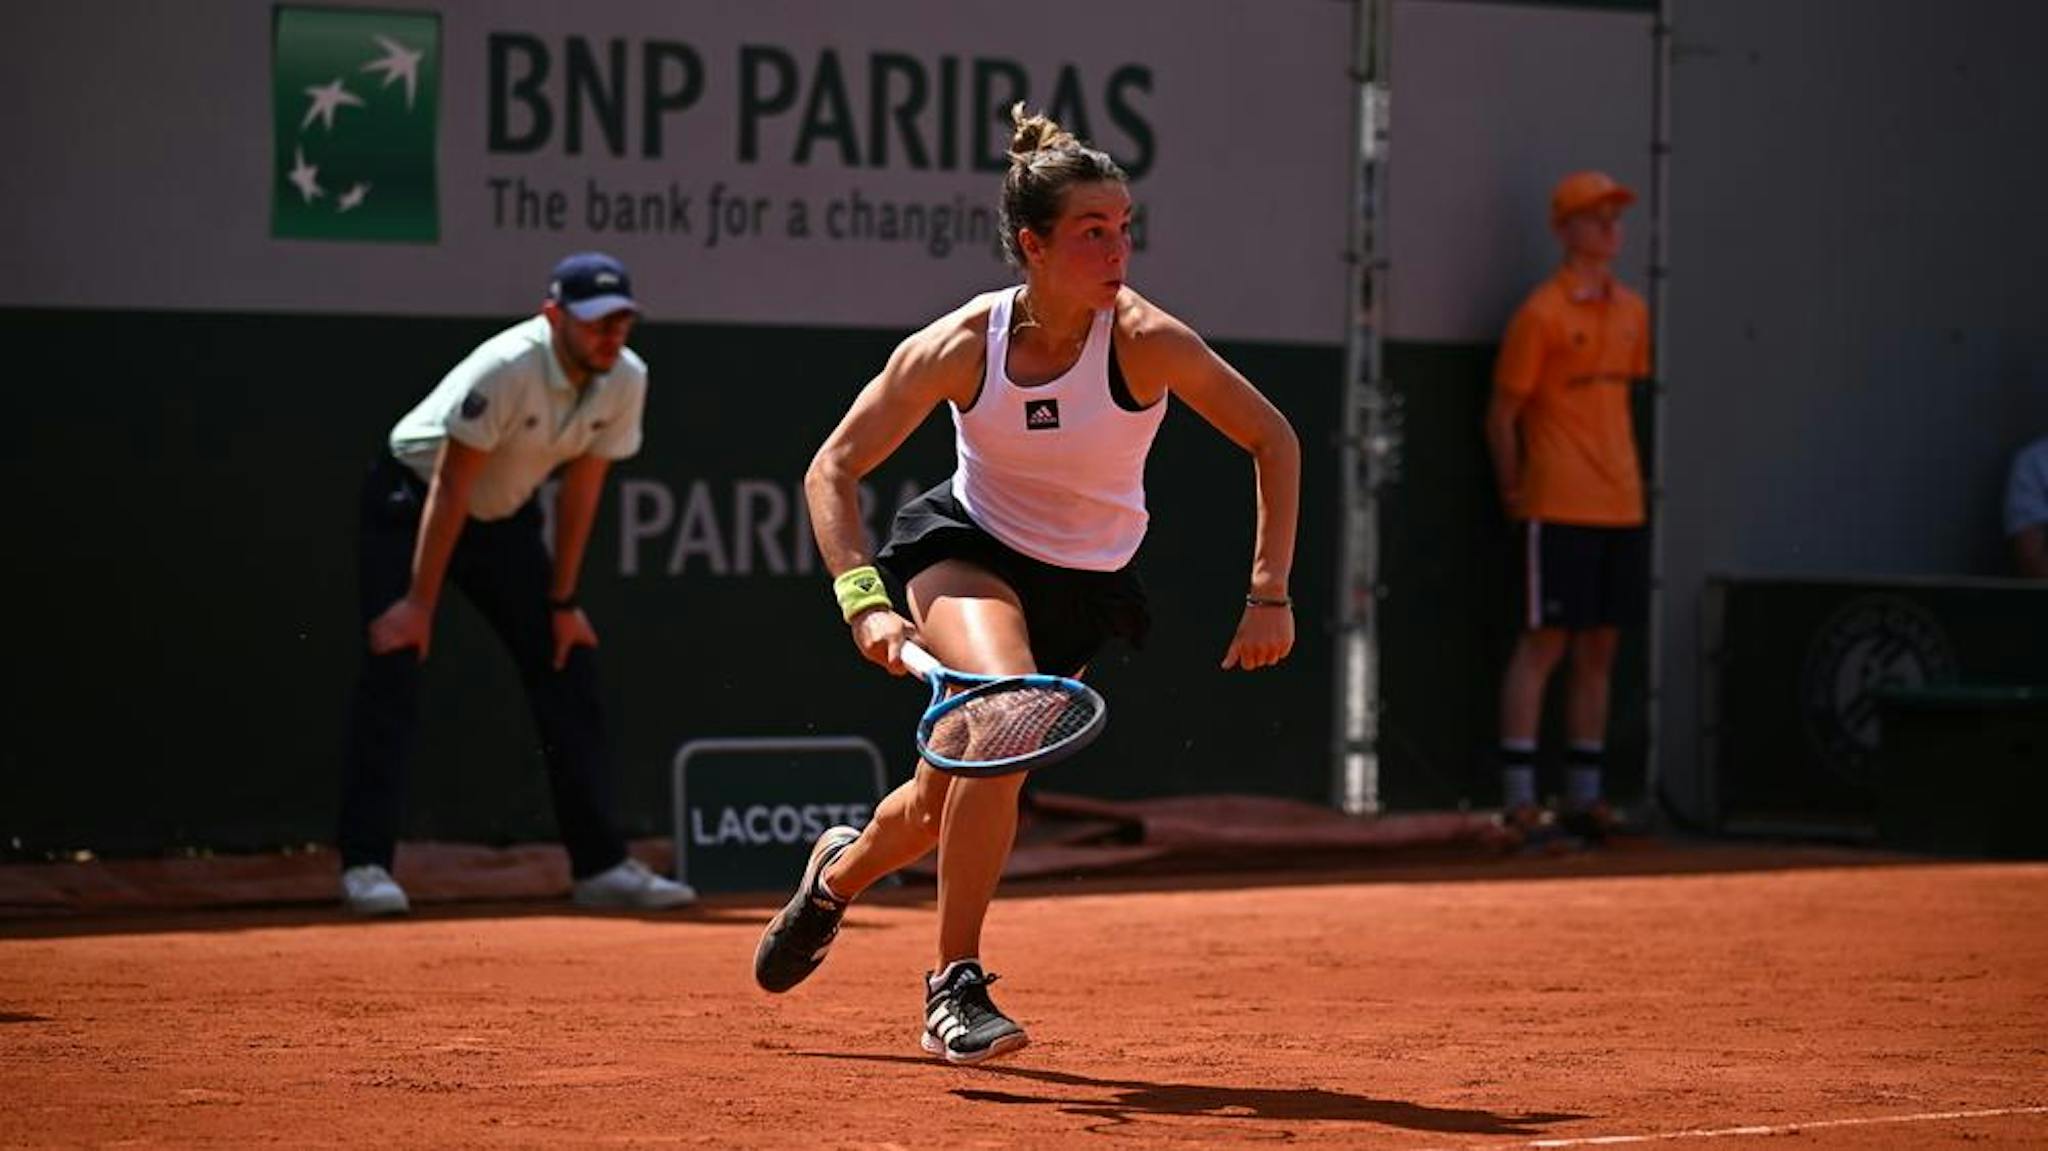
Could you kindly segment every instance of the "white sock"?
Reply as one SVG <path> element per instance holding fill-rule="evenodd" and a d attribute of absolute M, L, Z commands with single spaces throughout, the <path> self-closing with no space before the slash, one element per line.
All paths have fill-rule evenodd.
<path fill-rule="evenodd" d="M 1502 771 L 1503 808 L 1510 811 L 1519 807 L 1533 807 L 1536 803 L 1536 784 L 1534 763 L 1536 744 L 1534 740 L 1514 739 L 1501 739 L 1498 755 Z"/>
<path fill-rule="evenodd" d="M 1567 774 L 1567 805 L 1575 809 L 1582 810 L 1596 806 L 1602 799 L 1603 786 L 1604 744 L 1599 742 L 1574 741 L 1570 747 Z"/>
<path fill-rule="evenodd" d="M 928 994 L 936 991 L 946 984 L 955 970 L 964 964 L 972 964 L 978 967 L 979 963 L 978 957 L 969 957 L 953 961 L 945 965 L 943 969 L 927 977 Z"/>

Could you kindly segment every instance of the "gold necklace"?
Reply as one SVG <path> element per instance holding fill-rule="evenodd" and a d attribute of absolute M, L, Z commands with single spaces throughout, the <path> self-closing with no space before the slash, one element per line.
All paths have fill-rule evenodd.
<path fill-rule="evenodd" d="M 1023 319 L 1013 325 L 1013 335 L 1027 328 L 1038 328 L 1050 332 L 1042 322 L 1038 321 L 1025 293 L 1020 292 L 1016 298 L 1017 303 L 1023 315 Z M 1054 345 L 1053 351 L 1063 351 L 1070 346 L 1077 346 L 1085 341 L 1089 328 L 1084 328 L 1078 335 L 1067 338 Z"/>

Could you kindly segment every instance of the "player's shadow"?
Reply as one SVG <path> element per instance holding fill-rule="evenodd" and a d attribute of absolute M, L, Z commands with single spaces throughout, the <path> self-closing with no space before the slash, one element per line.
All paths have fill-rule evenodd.
<path fill-rule="evenodd" d="M 1146 1117 L 1369 1123 L 1428 1132 L 1504 1136 L 1536 1136 L 1551 1124 L 1588 1118 L 1581 1114 L 1554 1112 L 1503 1114 L 1481 1109 L 1437 1107 L 1316 1088 L 1266 1088 L 1094 1078 L 1071 1073 L 1007 1065 L 991 1065 L 973 1069 L 981 1073 L 1062 1088 L 1078 1088 L 1080 1093 L 1034 1091 L 1029 1093 L 974 1087 L 956 1088 L 952 1093 L 965 1100 L 995 1104 L 1050 1107 L 1065 1113 L 1123 1123 Z M 894 1055 L 805 1052 L 810 1057 L 940 1066 L 930 1059 Z"/>

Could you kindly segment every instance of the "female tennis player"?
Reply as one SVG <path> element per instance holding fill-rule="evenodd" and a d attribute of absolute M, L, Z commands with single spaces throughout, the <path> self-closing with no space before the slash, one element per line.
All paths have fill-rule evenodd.
<path fill-rule="evenodd" d="M 1079 675 L 1110 637 L 1140 644 L 1150 623 L 1143 587 L 1131 565 L 1148 525 L 1143 468 L 1171 393 L 1254 458 L 1258 524 L 1242 614 L 1220 666 L 1253 670 L 1280 662 L 1295 642 L 1288 585 L 1296 529 L 1300 450 L 1285 416 L 1190 329 L 1127 285 L 1132 204 L 1125 175 L 1111 158 L 1018 104 L 1001 202 L 1002 240 L 1024 283 L 977 296 L 903 341 L 819 449 L 804 479 L 812 523 L 853 641 L 866 658 L 900 676 L 904 643 L 913 639 L 948 667 L 974 673 Z M 1022 773 L 985 778 L 952 777 L 920 762 L 913 778 L 883 800 L 866 829 L 834 828 L 820 837 L 794 897 L 768 926 L 756 954 L 756 981 L 774 993 L 796 986 L 823 962 L 849 902 L 875 882 L 938 847 L 938 961 L 927 975 L 923 1048 L 954 1063 L 974 1063 L 1024 1047 L 1026 1032 L 993 1004 L 980 958 L 982 925 L 1015 837 Z M 870 557 L 859 517 L 858 486 L 941 403 L 951 407 L 958 463 L 952 478 L 899 509 L 886 544 Z"/>

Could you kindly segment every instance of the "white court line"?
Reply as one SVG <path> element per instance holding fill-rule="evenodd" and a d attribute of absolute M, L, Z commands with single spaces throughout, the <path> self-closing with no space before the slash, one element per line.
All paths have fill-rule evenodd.
<path fill-rule="evenodd" d="M 1757 1125 L 1712 1129 L 1694 1129 L 1671 1132 L 1547 1139 L 1491 1145 L 1479 1151 L 1520 1151 L 1524 1149 L 1544 1149 L 1612 1146 L 1692 1139 L 1706 1139 L 1743 1136 L 1778 1136 L 1825 1128 L 1947 1121 L 1966 1119 L 2048 1114 L 2048 1106 L 2023 1107 L 1820 1120 L 1776 1125 Z"/>

